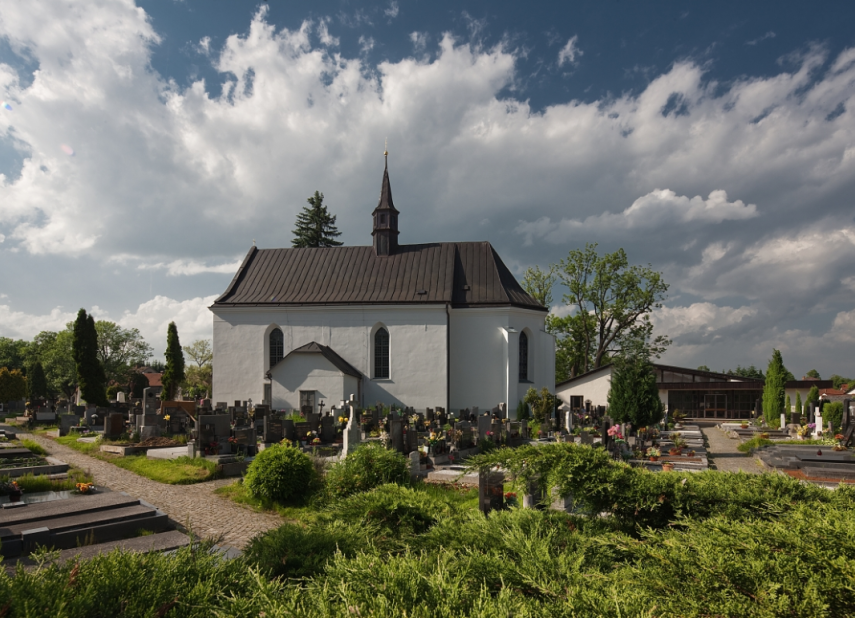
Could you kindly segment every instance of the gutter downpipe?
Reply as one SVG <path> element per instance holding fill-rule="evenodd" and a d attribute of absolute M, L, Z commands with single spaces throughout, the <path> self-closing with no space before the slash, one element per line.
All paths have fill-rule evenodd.
<path fill-rule="evenodd" d="M 450 414 L 450 338 L 450 307 L 449 303 L 446 303 L 446 314 L 447 318 L 446 335 L 446 398 L 446 414 Z"/>

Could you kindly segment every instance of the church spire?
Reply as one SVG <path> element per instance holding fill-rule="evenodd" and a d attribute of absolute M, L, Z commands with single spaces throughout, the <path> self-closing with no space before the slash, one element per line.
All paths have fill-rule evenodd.
<path fill-rule="evenodd" d="M 388 149 L 384 153 L 385 163 L 379 202 L 372 214 L 373 218 L 373 243 L 376 255 L 381 256 L 393 255 L 398 247 L 398 216 L 399 212 L 394 206 L 388 172 Z"/>

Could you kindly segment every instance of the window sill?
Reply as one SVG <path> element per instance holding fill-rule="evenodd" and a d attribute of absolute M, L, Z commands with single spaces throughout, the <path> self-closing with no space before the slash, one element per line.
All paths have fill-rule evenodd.
<path fill-rule="evenodd" d="M 371 380 L 374 382 L 388 382 L 390 383 L 394 381 L 390 378 L 372 378 Z"/>

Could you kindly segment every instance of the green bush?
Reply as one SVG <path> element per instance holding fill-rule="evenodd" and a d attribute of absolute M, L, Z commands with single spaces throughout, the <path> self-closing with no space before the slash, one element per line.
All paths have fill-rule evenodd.
<path fill-rule="evenodd" d="M 359 527 L 342 523 L 336 523 L 323 527 L 288 524 L 254 537 L 244 550 L 244 558 L 252 566 L 259 569 L 268 577 L 296 578 L 311 577 L 321 573 L 329 560 L 339 551 L 348 556 L 353 556 L 359 550 L 365 550 L 369 547 L 371 540 L 366 530 Z"/>
<path fill-rule="evenodd" d="M 380 445 L 368 444 L 352 452 L 343 460 L 332 466 L 326 474 L 326 486 L 330 497 L 339 498 L 366 491 L 387 483 L 408 484 L 410 480 L 408 460 L 396 451 L 388 450 Z"/>
<path fill-rule="evenodd" d="M 831 422 L 835 432 L 840 431 L 842 423 L 843 409 L 843 402 L 829 402 L 824 405 L 822 413 L 823 423 L 826 426 L 821 429 L 826 433 L 822 435 L 826 435 L 829 421 Z"/>
<path fill-rule="evenodd" d="M 330 515 L 334 520 L 348 522 L 365 526 L 374 526 L 386 533 L 391 533 L 399 536 L 423 533 L 439 521 L 455 514 L 457 510 L 454 504 L 431 493 L 388 483 L 368 492 L 356 493 L 334 504 L 330 510 Z"/>
<path fill-rule="evenodd" d="M 284 504 L 299 501 L 307 497 L 314 486 L 316 477 L 314 467 L 310 457 L 296 448 L 274 445 L 260 452 L 249 466 L 244 481 L 245 486 L 254 497 Z"/>

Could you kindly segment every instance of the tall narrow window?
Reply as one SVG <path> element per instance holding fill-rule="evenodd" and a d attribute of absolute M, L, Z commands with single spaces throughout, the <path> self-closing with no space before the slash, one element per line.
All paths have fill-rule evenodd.
<path fill-rule="evenodd" d="M 528 381 L 528 338 L 524 331 L 519 334 L 519 381 Z"/>
<path fill-rule="evenodd" d="M 284 339 L 282 331 L 276 327 L 269 335 L 269 367 L 271 368 L 277 364 L 284 356 Z"/>
<path fill-rule="evenodd" d="M 377 379 L 388 379 L 390 375 L 389 364 L 389 333 L 385 328 L 381 328 L 375 333 L 374 340 L 374 377 Z"/>

